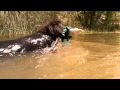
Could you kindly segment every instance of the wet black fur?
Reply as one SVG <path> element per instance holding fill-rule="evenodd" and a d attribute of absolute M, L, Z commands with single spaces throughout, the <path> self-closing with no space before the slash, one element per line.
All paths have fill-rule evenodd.
<path fill-rule="evenodd" d="M 15 52 L 19 53 L 20 52 L 24 49 L 24 53 L 25 52 L 33 51 L 37 49 L 41 49 L 47 47 L 51 47 L 52 42 L 55 41 L 59 36 L 62 40 L 63 39 L 62 32 L 63 27 L 61 26 L 61 22 L 59 21 L 52 21 L 50 22 L 46 25 L 38 30 L 36 33 L 23 37 L 12 40 L 10 40 L 0 41 L 0 49 L 3 48 L 8 48 L 9 45 L 22 45 L 20 46 L 22 47 L 15 51 Z M 46 39 L 41 42 L 39 41 L 35 44 L 28 42 L 30 40 L 34 39 L 38 39 L 43 38 L 43 34 L 44 35 L 48 36 L 48 39 Z M 1 55 L 3 52 L 0 52 Z M 41 43 L 43 44 L 40 44 Z"/>

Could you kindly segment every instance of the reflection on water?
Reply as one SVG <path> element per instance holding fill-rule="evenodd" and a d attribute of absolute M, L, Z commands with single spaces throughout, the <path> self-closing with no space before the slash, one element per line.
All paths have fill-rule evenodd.
<path fill-rule="evenodd" d="M 120 34 L 116 33 L 100 33 L 98 34 L 81 34 L 77 36 L 71 40 L 69 45 L 63 46 L 59 46 L 58 50 L 56 52 L 45 54 L 47 55 L 41 55 L 38 53 L 31 53 L 25 56 L 8 57 L 4 58 L 0 58 L 1 63 L 0 64 L 0 78 L 32 78 L 43 79 L 47 79 L 51 78 L 54 79 L 61 78 L 59 79 L 70 78 L 86 79 L 93 78 L 116 78 L 120 78 Z"/>
<path fill-rule="evenodd" d="M 118 45 L 120 45 L 120 33 L 95 33 L 91 34 L 80 34 L 79 37 L 77 37 L 78 40 L 86 42 L 90 42 L 101 43 L 111 45 L 115 45 L 113 46 Z"/>

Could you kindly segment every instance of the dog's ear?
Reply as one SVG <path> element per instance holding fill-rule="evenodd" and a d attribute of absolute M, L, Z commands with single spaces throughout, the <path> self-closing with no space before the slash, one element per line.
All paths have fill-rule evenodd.
<path fill-rule="evenodd" d="M 53 26 L 51 25 L 48 26 L 49 32 L 49 33 L 54 34 Z"/>
<path fill-rule="evenodd" d="M 49 33 L 53 35 L 57 35 L 61 34 L 62 36 L 62 23 L 61 25 L 60 21 L 54 21 L 50 22 L 48 27 L 49 31 Z"/>
<path fill-rule="evenodd" d="M 62 28 L 61 28 L 57 25 L 55 25 L 54 28 L 55 31 L 54 32 L 61 34 L 62 34 Z"/>

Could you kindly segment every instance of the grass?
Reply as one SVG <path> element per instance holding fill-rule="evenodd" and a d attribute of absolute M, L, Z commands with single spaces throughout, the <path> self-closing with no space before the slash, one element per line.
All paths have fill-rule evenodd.
<path fill-rule="evenodd" d="M 34 32 L 45 22 L 50 20 L 51 19 L 49 15 L 49 13 L 52 13 L 49 11 L 0 11 L 0 35 L 6 34 L 9 35 L 22 35 L 20 34 L 24 35 L 29 34 Z"/>
<path fill-rule="evenodd" d="M 43 24 L 52 20 L 59 19 L 64 22 L 67 20 L 68 25 L 76 27 L 75 25 L 77 25 L 76 23 L 78 22 L 74 21 L 74 17 L 78 14 L 74 11 L 0 11 L 0 35 L 6 34 L 10 36 L 12 35 L 16 36 L 19 35 L 23 35 L 23 36 L 27 34 L 30 34 L 38 30 Z"/>
<path fill-rule="evenodd" d="M 69 23 L 67 24 L 73 27 L 75 27 L 82 28 L 78 26 L 81 24 L 77 24 L 77 21 L 74 21 L 75 14 L 76 16 L 77 14 L 76 12 L 64 11 L 66 12 L 62 11 L 0 11 L 0 36 L 6 35 L 10 37 L 17 37 L 24 36 L 28 34 L 30 34 L 37 31 L 43 24 L 50 21 L 54 19 L 57 19 L 58 18 L 57 15 L 60 17 L 62 16 L 62 18 L 63 22 L 66 17 L 68 19 L 66 19 Z M 87 33 L 97 33 L 100 31 L 88 30 L 84 30 L 86 34 Z"/>

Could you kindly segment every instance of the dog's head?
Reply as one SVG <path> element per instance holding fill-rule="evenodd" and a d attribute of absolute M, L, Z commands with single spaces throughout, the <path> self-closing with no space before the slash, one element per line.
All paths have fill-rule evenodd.
<path fill-rule="evenodd" d="M 41 27 L 37 33 L 41 33 L 51 36 L 60 37 L 62 34 L 63 26 L 60 21 L 59 21 L 55 20 L 57 21 L 52 21 L 48 23 L 43 26 L 42 25 L 42 29 Z"/>
<path fill-rule="evenodd" d="M 47 29 L 50 35 L 51 34 L 53 36 L 59 37 L 63 36 L 62 35 L 63 26 L 60 21 L 51 21 L 48 25 Z"/>
<path fill-rule="evenodd" d="M 62 39 L 66 36 L 63 35 L 63 29 L 64 27 L 60 21 L 57 20 L 53 21 L 50 22 L 42 28 L 40 28 L 42 29 L 37 32 L 41 32 L 45 34 L 50 36 L 55 39 L 59 37 Z"/>

